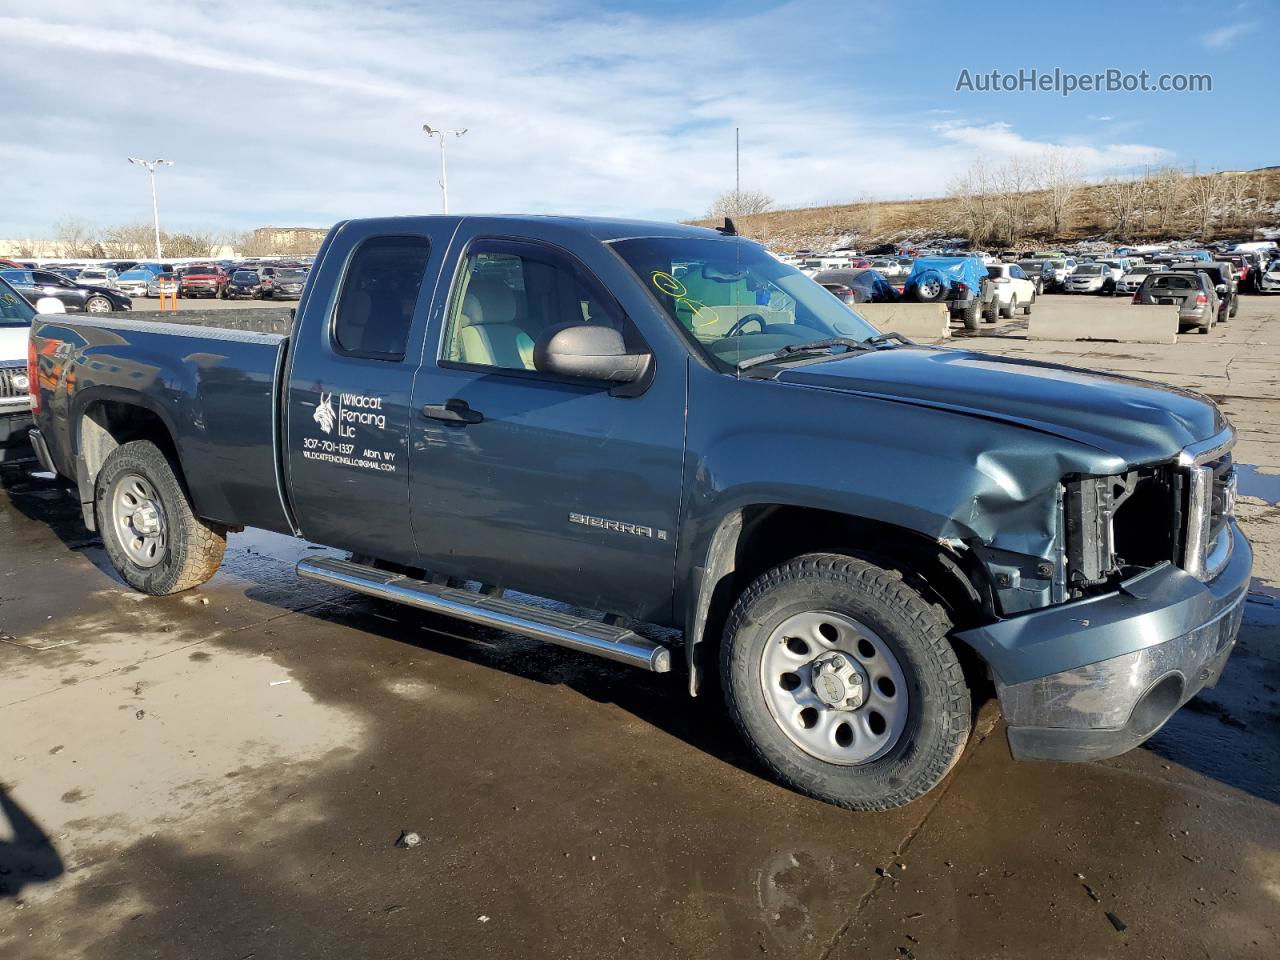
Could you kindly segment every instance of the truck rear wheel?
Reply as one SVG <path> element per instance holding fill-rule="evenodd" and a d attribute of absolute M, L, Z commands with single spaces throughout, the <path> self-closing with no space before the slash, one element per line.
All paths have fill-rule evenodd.
<path fill-rule="evenodd" d="M 166 595 L 184 591 L 207 581 L 219 569 L 225 549 L 225 529 L 200 519 L 192 511 L 188 497 L 166 455 L 150 441 L 134 441 L 121 445 L 109 455 L 97 477 L 95 492 L 96 518 L 109 558 L 125 581 L 139 591 L 153 595 Z"/>
<path fill-rule="evenodd" d="M 906 805 L 936 787 L 959 758 L 970 730 L 970 697 L 960 664 L 947 638 L 951 623 L 941 608 L 927 602 L 896 573 L 852 557 L 810 553 L 762 574 L 739 598 L 728 621 L 721 650 L 724 695 L 732 721 L 763 765 L 780 781 L 815 798 L 853 810 L 878 811 Z"/>

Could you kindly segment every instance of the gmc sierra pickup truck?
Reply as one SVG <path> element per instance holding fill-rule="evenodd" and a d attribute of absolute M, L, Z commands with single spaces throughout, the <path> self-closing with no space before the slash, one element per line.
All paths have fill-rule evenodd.
<path fill-rule="evenodd" d="M 84 517 L 129 585 L 157 596 L 196 587 L 218 569 L 228 531 L 250 526 L 294 534 L 351 553 L 301 561 L 300 576 L 518 633 L 661 673 L 678 667 L 692 693 L 719 688 L 726 712 L 766 769 L 789 786 L 845 807 L 875 811 L 907 803 L 939 784 L 965 747 L 977 698 L 995 686 L 1015 757 L 1078 760 L 1116 755 L 1143 741 L 1222 670 L 1236 640 L 1253 556 L 1233 517 L 1232 429 L 1211 401 L 1181 390 L 1067 367 L 915 344 L 872 328 L 855 311 L 733 230 L 572 218 L 446 216 L 343 221 L 327 235 L 294 317 L 227 310 L 218 327 L 111 317 L 35 318 L 30 349 L 38 457 L 77 489 Z"/>

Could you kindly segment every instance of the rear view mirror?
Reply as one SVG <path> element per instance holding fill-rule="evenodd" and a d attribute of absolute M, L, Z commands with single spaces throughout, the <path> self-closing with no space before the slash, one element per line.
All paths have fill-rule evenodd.
<path fill-rule="evenodd" d="M 701 276 L 705 279 L 723 283 L 733 283 L 744 279 L 745 273 L 738 271 L 730 271 L 724 270 L 710 263 L 704 263 L 701 269 Z"/>
<path fill-rule="evenodd" d="M 37 314 L 61 314 L 66 312 L 66 308 L 62 301 L 54 297 L 39 297 L 36 302 L 35 307 Z"/>
<path fill-rule="evenodd" d="M 562 376 L 616 383 L 628 383 L 636 381 L 645 373 L 651 360 L 650 354 L 629 354 L 622 334 L 612 327 L 601 324 L 568 323 L 548 328 L 539 335 L 534 347 L 533 359 L 535 370 Z"/>

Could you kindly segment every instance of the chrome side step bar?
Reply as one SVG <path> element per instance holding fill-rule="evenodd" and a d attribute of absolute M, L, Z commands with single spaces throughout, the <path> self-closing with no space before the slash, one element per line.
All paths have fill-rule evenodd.
<path fill-rule="evenodd" d="M 299 576 L 368 595 L 522 635 L 659 673 L 669 672 L 671 663 L 669 650 L 629 629 L 472 591 L 431 583 L 337 558 L 321 557 L 300 560 L 296 569 Z"/>

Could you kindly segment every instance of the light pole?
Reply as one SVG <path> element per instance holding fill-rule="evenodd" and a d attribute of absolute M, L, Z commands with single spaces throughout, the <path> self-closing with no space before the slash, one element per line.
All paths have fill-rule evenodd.
<path fill-rule="evenodd" d="M 440 140 L 441 162 L 441 177 L 439 182 L 442 192 L 442 210 L 443 214 L 448 214 L 448 198 L 446 152 L 446 141 L 448 134 L 459 138 L 466 133 L 468 128 L 448 130 L 434 128 L 425 123 L 422 128 L 423 132 L 427 134 L 429 138 L 439 136 Z"/>
<path fill-rule="evenodd" d="M 156 168 L 161 165 L 172 165 L 173 161 L 159 159 L 148 161 L 133 157 L 128 158 L 130 163 L 143 167 L 149 172 L 153 210 L 153 219 L 157 262 L 162 258 L 157 199 L 156 195 L 155 174 Z"/>

